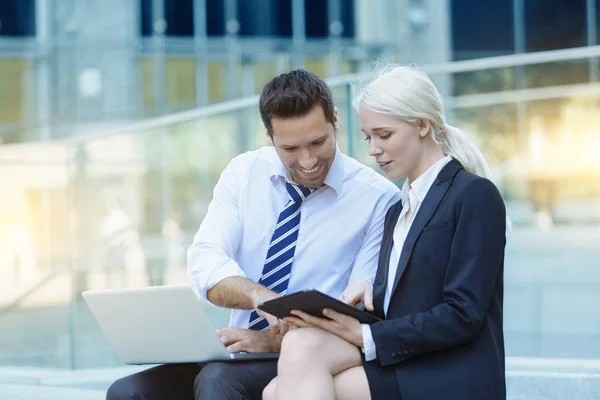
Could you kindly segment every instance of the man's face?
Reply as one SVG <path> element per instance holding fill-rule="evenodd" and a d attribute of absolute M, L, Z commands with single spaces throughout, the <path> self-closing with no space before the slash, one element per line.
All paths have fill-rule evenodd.
<path fill-rule="evenodd" d="M 321 106 L 317 105 L 309 112 L 303 116 L 290 118 L 273 118 L 271 122 L 273 131 L 272 142 L 282 162 L 288 170 L 293 181 L 299 185 L 311 188 L 317 188 L 323 184 L 333 162 L 336 150 L 335 133 L 336 129 L 331 123 L 327 121 Z M 337 108 L 334 113 L 334 124 L 337 125 Z"/>

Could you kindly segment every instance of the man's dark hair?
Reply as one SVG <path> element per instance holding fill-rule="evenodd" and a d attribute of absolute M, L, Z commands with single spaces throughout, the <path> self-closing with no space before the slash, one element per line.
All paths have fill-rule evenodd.
<path fill-rule="evenodd" d="M 285 73 L 280 75 L 271 80 L 263 89 L 259 100 L 259 107 L 261 118 L 271 137 L 273 136 L 272 123 L 272 118 L 286 118 L 299 117 L 305 115 L 313 109 L 316 105 L 320 105 L 328 122 L 334 125 L 334 107 L 331 90 L 322 78 L 304 70 L 300 69 Z"/>

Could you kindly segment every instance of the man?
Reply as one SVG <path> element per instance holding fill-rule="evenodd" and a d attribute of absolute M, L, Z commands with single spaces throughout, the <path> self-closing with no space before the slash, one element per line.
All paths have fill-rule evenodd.
<path fill-rule="evenodd" d="M 266 133 L 274 145 L 243 154 L 233 159 L 223 172 L 215 188 L 213 200 L 188 252 L 188 271 L 192 284 L 200 294 L 216 305 L 233 309 L 229 327 L 218 332 L 230 352 L 278 352 L 287 327 L 275 318 L 257 310 L 258 304 L 283 294 L 309 288 L 315 288 L 335 297 L 339 296 L 349 282 L 358 279 L 373 279 L 376 269 L 385 213 L 390 206 L 399 200 L 399 189 L 372 170 L 341 153 L 335 139 L 338 123 L 337 110 L 334 106 L 331 91 L 323 80 L 302 69 L 277 76 L 265 86 L 260 96 L 259 107 Z M 262 390 L 277 373 L 277 361 L 159 366 L 116 381 L 108 391 L 107 399 L 204 399 L 261 398 Z"/>

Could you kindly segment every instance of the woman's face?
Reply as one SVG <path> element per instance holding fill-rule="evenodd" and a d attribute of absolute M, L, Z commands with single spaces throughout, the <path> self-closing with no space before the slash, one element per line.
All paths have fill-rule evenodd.
<path fill-rule="evenodd" d="M 394 180 L 406 176 L 412 181 L 415 173 L 418 171 L 423 152 L 423 138 L 428 134 L 430 125 L 427 120 L 420 120 L 416 123 L 409 123 L 393 116 L 379 113 L 365 107 L 360 107 L 360 114 L 361 128 L 369 144 L 369 154 L 375 157 L 377 162 L 388 178 Z"/>

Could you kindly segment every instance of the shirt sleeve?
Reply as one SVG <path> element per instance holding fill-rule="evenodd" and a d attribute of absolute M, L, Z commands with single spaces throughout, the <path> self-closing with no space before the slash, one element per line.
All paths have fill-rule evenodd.
<path fill-rule="evenodd" d="M 246 177 L 241 175 L 248 169 L 241 166 L 241 155 L 232 160 L 222 173 L 214 189 L 213 198 L 209 205 L 207 213 L 201 224 L 187 253 L 187 266 L 188 276 L 192 285 L 203 297 L 207 298 L 207 291 L 226 278 L 234 276 L 246 277 L 243 271 L 235 260 L 240 245 L 242 234 L 242 226 L 239 211 L 238 194 L 240 190 L 240 184 L 245 181 Z"/>
<path fill-rule="evenodd" d="M 365 355 L 365 361 L 372 361 L 376 359 L 376 346 L 372 336 L 372 333 L 369 324 L 361 324 L 362 329 L 363 341 L 363 345 L 362 350 Z"/>
<path fill-rule="evenodd" d="M 349 281 L 351 282 L 360 279 L 367 279 L 373 284 L 377 268 L 380 248 L 383 235 L 384 222 L 387 211 L 392 205 L 400 201 L 400 194 L 398 189 L 394 187 L 384 192 L 377 201 L 371 220 L 366 229 L 366 233 L 360 249 L 357 254 L 353 266 Z"/>

